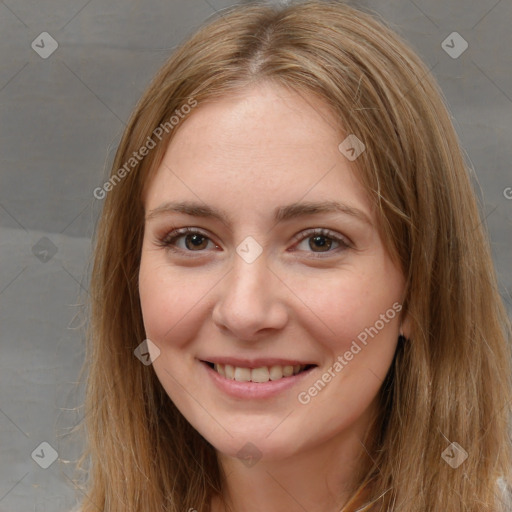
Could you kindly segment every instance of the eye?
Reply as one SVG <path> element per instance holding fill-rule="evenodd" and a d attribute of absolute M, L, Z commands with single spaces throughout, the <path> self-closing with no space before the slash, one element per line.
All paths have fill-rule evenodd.
<path fill-rule="evenodd" d="M 297 237 L 296 239 L 299 243 L 297 247 L 303 246 L 301 250 L 308 250 L 308 247 L 315 255 L 315 257 L 323 257 L 321 256 L 316 256 L 316 254 L 337 252 L 345 250 L 351 247 L 348 241 L 343 237 L 323 228 L 314 228 L 301 233 Z M 307 246 L 305 249 L 306 243 L 307 241 Z M 332 250 L 334 244 L 334 250 Z"/>
<path fill-rule="evenodd" d="M 194 228 L 185 227 L 185 228 L 175 229 L 169 233 L 162 239 L 157 242 L 160 245 L 168 248 L 174 251 L 191 252 L 199 252 L 208 247 L 209 242 L 217 247 L 206 234 Z M 183 244 L 176 243 L 181 239 L 182 239 Z"/>
<path fill-rule="evenodd" d="M 342 236 L 322 228 L 313 228 L 302 232 L 294 238 L 295 246 L 304 251 L 308 252 L 308 249 L 318 257 L 323 253 L 333 253 L 345 250 L 351 247 L 350 243 Z M 162 238 L 157 240 L 157 244 L 176 252 L 202 252 L 209 247 L 218 248 L 218 245 L 213 242 L 207 234 L 195 228 L 187 227 L 186 228 L 174 229 Z M 305 249 L 306 241 L 309 241 Z"/>

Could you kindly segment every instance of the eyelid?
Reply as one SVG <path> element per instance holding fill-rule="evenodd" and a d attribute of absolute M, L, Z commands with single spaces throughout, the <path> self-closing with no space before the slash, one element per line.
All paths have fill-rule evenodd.
<path fill-rule="evenodd" d="M 162 238 L 163 242 L 188 234 L 200 234 L 209 239 L 213 241 L 209 233 L 199 228 L 190 226 L 179 228 L 171 227 Z"/>

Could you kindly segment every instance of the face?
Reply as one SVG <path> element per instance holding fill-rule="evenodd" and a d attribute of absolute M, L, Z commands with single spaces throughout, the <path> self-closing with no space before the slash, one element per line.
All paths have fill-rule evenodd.
<path fill-rule="evenodd" d="M 334 445 L 349 434 L 361 437 L 395 350 L 399 330 L 404 278 L 386 252 L 377 231 L 376 218 L 357 178 L 357 167 L 337 148 L 345 137 L 325 105 L 313 96 L 303 96 L 272 85 L 257 85 L 236 96 L 199 106 L 181 123 L 144 197 L 146 220 L 139 278 L 141 303 L 146 335 L 161 352 L 153 351 L 153 368 L 166 392 L 192 426 L 224 456 L 257 456 L 269 460 L 287 457 L 328 444 Z"/>

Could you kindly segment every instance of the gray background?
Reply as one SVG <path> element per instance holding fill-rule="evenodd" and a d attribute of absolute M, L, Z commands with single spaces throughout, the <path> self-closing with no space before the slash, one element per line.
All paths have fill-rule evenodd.
<path fill-rule="evenodd" d="M 81 445 L 67 435 L 80 418 L 82 390 L 76 384 L 84 353 L 81 306 L 86 297 L 90 241 L 101 202 L 93 198 L 92 191 L 103 183 L 127 118 L 148 82 L 176 45 L 216 11 L 234 3 L 227 0 L 150 0 L 145 2 L 134 0 L 6 0 L 0 2 L 0 146 L 1 185 L 0 190 L 1 265 L 0 276 L 1 323 L 0 396 L 0 512 L 67 511 L 75 504 L 75 489 L 69 478 Z M 482 215 L 489 230 L 501 291 L 510 313 L 511 267 L 512 200 L 506 198 L 505 190 L 512 185 L 512 72 L 512 31 L 512 4 L 509 0 L 387 1 L 369 0 L 351 3 L 378 11 L 417 50 L 439 81 L 454 117 L 454 122 L 481 188 Z M 459 58 L 451 58 L 440 45 L 455 30 L 470 44 Z M 30 456 L 43 441 L 58 451 L 58 460 L 44 470 Z M 44 60 L 30 46 L 45 30 L 59 43 L 56 51 Z M 48 448 L 40 460 L 49 460 Z"/>

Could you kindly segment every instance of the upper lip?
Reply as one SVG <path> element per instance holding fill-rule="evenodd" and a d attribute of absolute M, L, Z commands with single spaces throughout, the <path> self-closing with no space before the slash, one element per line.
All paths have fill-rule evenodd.
<path fill-rule="evenodd" d="M 202 358 L 199 360 L 210 363 L 226 365 L 226 364 L 237 367 L 251 368 L 251 369 L 263 367 L 269 367 L 277 365 L 284 366 L 307 365 L 315 365 L 309 361 L 304 361 L 296 359 L 272 358 L 256 358 L 248 359 L 236 357 L 225 357 L 221 356 L 217 357 L 208 357 Z"/>

